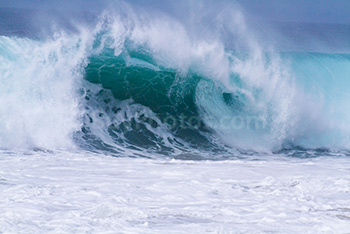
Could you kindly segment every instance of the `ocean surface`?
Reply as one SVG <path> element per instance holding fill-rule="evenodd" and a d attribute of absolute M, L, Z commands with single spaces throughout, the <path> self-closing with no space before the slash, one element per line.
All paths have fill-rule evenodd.
<path fill-rule="evenodd" d="M 256 21 L 237 4 L 232 4 L 219 11 L 205 6 L 181 18 L 176 12 L 156 10 L 121 2 L 101 11 L 66 11 L 49 9 L 0 8 L 0 233 L 350 233 L 350 25 L 337 23 Z"/>

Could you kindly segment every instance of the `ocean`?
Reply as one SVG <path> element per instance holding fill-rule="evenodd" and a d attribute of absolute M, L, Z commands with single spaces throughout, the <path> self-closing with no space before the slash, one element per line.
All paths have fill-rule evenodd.
<path fill-rule="evenodd" d="M 101 10 L 83 11 L 55 9 L 0 8 L 0 233 L 348 233 L 350 229 L 350 123 L 350 25 L 342 23 L 291 22 L 261 21 L 253 18 L 238 4 L 230 4 L 219 11 L 212 5 L 206 6 L 193 4 L 181 15 L 173 11 L 157 9 L 133 3 L 116 2 Z M 171 10 L 176 6 L 169 3 Z"/>

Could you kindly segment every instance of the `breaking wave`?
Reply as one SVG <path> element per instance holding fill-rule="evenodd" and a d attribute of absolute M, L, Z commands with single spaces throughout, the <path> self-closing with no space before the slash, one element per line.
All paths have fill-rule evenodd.
<path fill-rule="evenodd" d="M 69 148 L 111 153 L 115 155 L 149 157 L 160 155 L 182 158 L 223 158 L 243 152 L 279 152 L 287 150 L 321 150 L 334 151 L 348 150 L 350 133 L 348 99 L 350 88 L 347 77 L 350 72 L 350 55 L 345 53 L 287 52 L 277 50 L 260 42 L 239 11 L 233 9 L 216 21 L 221 27 L 199 33 L 181 21 L 166 15 L 137 14 L 131 10 L 123 13 L 111 12 L 103 14 L 90 26 L 76 25 L 78 32 L 66 32 L 60 29 L 52 35 L 43 39 L 13 36 L 0 36 L 0 148 L 62 149 Z"/>

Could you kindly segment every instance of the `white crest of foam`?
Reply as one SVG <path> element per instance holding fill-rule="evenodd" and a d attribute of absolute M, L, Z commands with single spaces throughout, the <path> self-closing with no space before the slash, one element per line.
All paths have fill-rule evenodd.
<path fill-rule="evenodd" d="M 77 36 L 69 36 L 62 34 L 56 34 L 54 38 L 43 42 L 27 39 L 0 37 L 0 47 L 2 51 L 0 55 L 0 79 L 1 83 L 0 92 L 0 148 L 25 148 L 27 147 L 50 148 L 72 147 L 72 135 L 74 131 L 79 130 L 80 125 L 79 120 L 79 104 L 76 91 L 82 75 L 81 65 L 85 56 L 85 49 L 83 39 Z"/>

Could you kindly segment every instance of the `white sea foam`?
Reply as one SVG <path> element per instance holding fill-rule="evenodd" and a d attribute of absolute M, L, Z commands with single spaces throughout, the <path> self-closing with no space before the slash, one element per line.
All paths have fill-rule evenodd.
<path fill-rule="evenodd" d="M 76 92 L 82 79 L 81 65 L 85 56 L 84 45 L 81 41 L 81 37 L 70 37 L 63 35 L 57 35 L 54 39 L 43 42 L 27 39 L 23 39 L 11 37 L 0 37 L 1 54 L 0 55 L 0 120 L 0 148 L 52 148 L 69 147 L 73 146 L 72 139 L 72 135 L 73 131 L 79 130 L 80 124 L 78 118 L 80 114 L 78 97 Z"/>
<path fill-rule="evenodd" d="M 110 157 L 105 155 L 96 155 L 66 152 L 46 153 L 10 153 L 1 152 L 0 157 L 0 233 L 7 233 L 124 233 L 269 233 L 273 232 L 286 233 L 347 233 L 350 228 L 350 208 L 349 204 L 350 182 L 350 166 L 348 158 L 328 157 L 312 159 L 295 159 L 264 155 L 263 160 L 201 161 L 163 160 L 152 160 Z"/>

